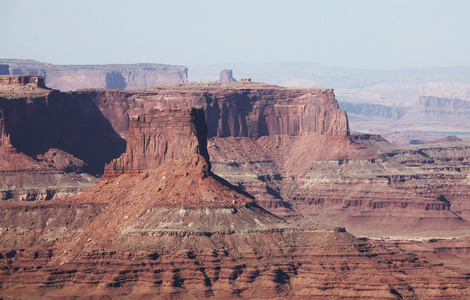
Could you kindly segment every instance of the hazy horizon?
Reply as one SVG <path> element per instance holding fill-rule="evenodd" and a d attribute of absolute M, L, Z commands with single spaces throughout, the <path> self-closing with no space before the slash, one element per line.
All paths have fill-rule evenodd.
<path fill-rule="evenodd" d="M 470 2 L 462 0 L 444 1 L 440 0 L 390 1 L 356 0 L 316 1 L 298 0 L 289 2 L 277 0 L 242 1 L 178 0 L 169 2 L 144 0 L 140 1 L 111 0 L 74 2 L 49 0 L 41 1 L 10 1 L 0 0 L 2 4 L 0 35 L 2 42 L 0 58 L 11 59 L 32 59 L 42 62 L 65 65 L 139 63 L 155 63 L 190 66 L 213 65 L 228 63 L 318 63 L 323 66 L 378 70 L 408 69 L 441 67 L 470 66 L 470 40 L 466 38 L 466 29 L 470 27 L 470 19 L 466 16 L 470 8 Z"/>

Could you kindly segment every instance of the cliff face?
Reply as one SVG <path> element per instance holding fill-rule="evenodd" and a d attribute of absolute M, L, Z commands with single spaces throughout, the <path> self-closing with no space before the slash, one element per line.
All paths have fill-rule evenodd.
<path fill-rule="evenodd" d="M 176 66 L 156 64 L 87 65 L 55 65 L 42 63 L 32 60 L 8 60 L 2 59 L 0 62 L 8 63 L 12 75 L 37 75 L 46 77 L 46 86 L 64 91 L 81 89 L 86 88 L 110 88 L 133 89 L 144 88 L 156 85 L 165 84 L 183 83 L 187 82 L 187 68 L 182 66 Z"/>
<path fill-rule="evenodd" d="M 90 168 L 89 172 L 99 172 L 105 162 L 109 162 L 113 157 L 117 157 L 124 149 L 125 142 L 117 135 L 98 109 L 89 101 L 63 94 L 57 91 L 44 90 L 42 94 L 28 95 L 17 95 L 13 99 L 11 94 L 7 97 L 0 96 L 0 108 L 4 114 L 5 132 L 10 135 L 11 143 L 20 151 L 32 157 L 42 154 L 53 148 L 62 149 L 85 161 Z"/>
<path fill-rule="evenodd" d="M 116 134 L 108 122 L 92 102 L 86 99 L 82 99 L 53 90 L 42 88 L 43 77 L 22 74 L 21 76 L 0 76 L 4 83 L 0 87 L 0 155 L 2 162 L 0 166 L 0 192 L 3 200 L 37 200 L 68 196 L 96 184 L 97 178 L 88 175 L 81 176 L 75 173 L 99 174 L 103 172 L 104 164 L 119 156 L 125 150 L 125 141 Z"/>
<path fill-rule="evenodd" d="M 87 170 L 91 165 L 101 167 L 120 154 L 114 142 L 121 141 L 120 152 L 124 151 L 122 140 L 110 134 L 110 123 L 123 138 L 129 135 L 127 153 L 107 166 L 105 178 L 110 179 L 122 174 L 144 174 L 146 168 L 157 167 L 169 158 L 179 155 L 179 149 L 189 148 L 201 154 L 194 157 L 197 162 L 205 156 L 200 148 L 195 148 L 194 137 L 200 135 L 201 130 L 196 125 L 192 138 L 179 136 L 182 129 L 191 128 L 189 115 L 179 115 L 177 107 L 200 106 L 204 108 L 213 171 L 233 184 L 255 196 L 257 203 L 274 213 L 309 224 L 320 222 L 349 225 L 351 232 L 362 234 L 388 234 L 422 232 L 433 233 L 439 230 L 443 235 L 468 228 L 468 209 L 463 200 L 470 191 L 464 175 L 465 166 L 446 166 L 443 160 L 422 168 L 417 167 L 425 158 L 410 157 L 407 163 L 395 155 L 387 155 L 388 143 L 366 136 L 351 139 L 346 114 L 339 109 L 331 89 L 291 89 L 251 82 L 237 82 L 221 84 L 191 84 L 164 86 L 144 90 L 96 89 L 64 93 L 53 91 L 27 90 L 17 99 L 4 102 L 6 133 L 15 147 L 36 159 L 56 165 L 62 170 Z M 172 114 L 146 115 L 156 109 L 174 108 Z M 133 119 L 129 130 L 129 120 L 138 114 L 142 117 Z M 53 152 L 52 148 L 68 152 L 70 157 L 59 151 Z M 166 133 L 158 132 L 165 127 L 172 129 Z M 427 185 L 436 187 L 428 190 Z"/>
<path fill-rule="evenodd" d="M 470 102 L 464 99 L 430 96 L 420 96 L 418 101 L 413 106 L 405 107 L 398 107 L 374 104 L 360 103 L 340 102 L 340 107 L 348 112 L 353 129 L 360 131 L 382 132 L 407 131 L 452 131 L 456 132 L 463 131 L 470 131 L 470 125 L 469 121 L 470 113 Z M 402 139 L 406 140 L 405 134 Z"/>
<path fill-rule="evenodd" d="M 45 78 L 41 76 L 21 75 L 12 76 L 8 75 L 0 75 L 0 89 L 11 88 L 23 87 L 29 85 L 33 87 L 40 88 L 45 88 L 44 79 Z"/>
<path fill-rule="evenodd" d="M 193 84 L 174 86 L 165 86 L 143 91 L 129 92 L 113 91 L 105 92 L 93 90 L 79 92 L 85 97 L 90 97 L 97 106 L 110 121 L 118 133 L 124 135 L 127 130 L 129 116 L 144 112 L 152 107 L 166 108 L 171 107 L 202 106 L 205 110 L 208 129 L 208 137 L 244 137 L 257 138 L 268 135 L 286 134 L 295 136 L 310 133 L 324 135 L 345 137 L 349 135 L 349 129 L 346 114 L 339 109 L 331 89 L 291 89 L 250 82 L 217 84 Z"/>
<path fill-rule="evenodd" d="M 422 127 L 427 128 L 428 131 L 464 131 L 470 129 L 470 122 L 468 121 L 470 116 L 470 102 L 465 100 L 430 96 L 421 96 L 417 104 L 405 114 L 400 123 L 405 124 L 414 124 L 419 131 Z"/>
<path fill-rule="evenodd" d="M 339 104 L 340 108 L 348 112 L 348 116 L 353 119 L 370 119 L 399 120 L 406 112 L 408 108 L 402 107 L 395 107 L 383 105 L 376 104 L 362 103 L 355 103 L 340 101 Z"/>
<path fill-rule="evenodd" d="M 130 121 L 126 153 L 119 158 L 106 165 L 105 170 L 104 178 L 111 178 L 121 174 L 132 173 L 139 173 L 145 170 L 155 168 L 161 165 L 164 161 L 189 154 L 194 154 L 202 156 L 205 164 L 209 164 L 209 157 L 207 151 L 207 128 L 205 123 L 204 112 L 202 109 L 190 108 L 182 109 L 152 110 L 146 114 L 134 118 Z"/>

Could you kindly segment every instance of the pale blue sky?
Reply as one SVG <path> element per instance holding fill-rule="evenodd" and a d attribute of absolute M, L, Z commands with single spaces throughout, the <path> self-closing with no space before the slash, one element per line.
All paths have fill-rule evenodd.
<path fill-rule="evenodd" d="M 150 0 L 82 0 L 78 1 L 58 0 L 0 0 L 0 58 L 29 58 L 56 64 L 94 64 L 147 62 L 186 65 L 194 65 L 230 62 L 294 62 L 303 61 L 318 62 L 324 65 L 357 68 L 386 69 L 465 65 L 470 66 L 470 1 L 466 0 L 286 0 L 232 0 L 170 0 L 166 1 Z"/>

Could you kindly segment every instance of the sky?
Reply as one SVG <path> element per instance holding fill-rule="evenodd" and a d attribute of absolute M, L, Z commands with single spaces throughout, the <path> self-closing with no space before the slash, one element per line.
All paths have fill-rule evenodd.
<path fill-rule="evenodd" d="M 12 58 L 31 59 L 56 64 L 160 63 L 190 66 L 230 62 L 249 63 L 282 62 L 317 62 L 326 66 L 373 69 L 396 69 L 434 67 L 470 66 L 470 0 L 231 0 L 82 0 L 78 1 L 60 0 L 0 0 L 0 58 Z"/>

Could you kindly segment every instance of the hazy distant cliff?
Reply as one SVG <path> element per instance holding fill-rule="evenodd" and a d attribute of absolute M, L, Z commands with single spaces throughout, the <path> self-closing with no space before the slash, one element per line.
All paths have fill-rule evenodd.
<path fill-rule="evenodd" d="M 350 117 L 363 118 L 363 117 L 384 119 L 397 120 L 401 118 L 405 114 L 407 109 L 404 107 L 389 106 L 377 104 L 363 103 L 356 103 L 340 101 L 338 102 L 340 109 L 347 111 Z"/>
<path fill-rule="evenodd" d="M 178 66 L 158 64 L 123 64 L 101 65 L 56 65 L 30 60 L 1 59 L 0 64 L 9 64 L 10 75 L 22 75 L 27 74 L 44 76 L 46 85 L 51 88 L 58 89 L 63 91 L 80 89 L 85 88 L 112 88 L 133 89 L 144 88 L 162 84 L 174 84 L 187 82 L 187 68 L 183 66 Z"/>

